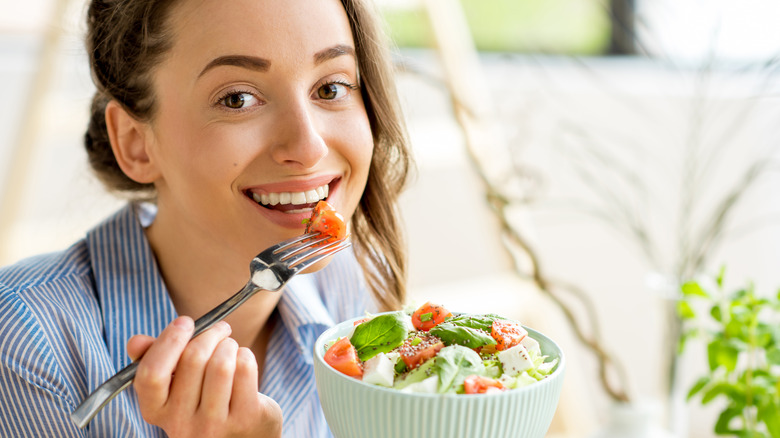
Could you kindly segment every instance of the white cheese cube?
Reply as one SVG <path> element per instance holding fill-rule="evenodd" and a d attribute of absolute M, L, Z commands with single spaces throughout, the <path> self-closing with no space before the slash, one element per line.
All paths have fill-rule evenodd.
<path fill-rule="evenodd" d="M 531 353 L 537 356 L 541 355 L 540 345 L 536 340 L 527 335 L 521 342 L 521 346 L 522 344 L 530 354 Z"/>
<path fill-rule="evenodd" d="M 367 383 L 388 387 L 392 387 L 394 379 L 394 362 L 383 353 L 380 353 L 375 356 L 364 363 L 364 371 L 362 380 Z"/>
<path fill-rule="evenodd" d="M 533 366 L 533 362 L 527 350 L 522 344 L 518 344 L 518 345 L 498 353 L 497 356 L 502 365 L 503 371 L 511 376 L 515 376 L 534 367 Z"/>
<path fill-rule="evenodd" d="M 392 351 L 384 354 L 392 363 L 394 367 L 395 366 L 400 358 L 400 353 L 399 353 L 395 351 Z"/>
<path fill-rule="evenodd" d="M 402 317 L 404 323 L 407 329 L 407 332 L 415 331 L 416 329 L 412 321 L 411 316 L 407 314 L 403 314 Z"/>

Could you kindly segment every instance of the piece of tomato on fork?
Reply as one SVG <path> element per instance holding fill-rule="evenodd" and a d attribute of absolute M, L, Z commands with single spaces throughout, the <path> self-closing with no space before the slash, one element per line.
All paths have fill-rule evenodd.
<path fill-rule="evenodd" d="M 331 205 L 327 201 L 321 200 L 316 205 L 311 216 L 306 222 L 306 233 L 317 232 L 327 235 L 337 240 L 344 239 L 347 235 L 347 225 L 343 216 Z"/>

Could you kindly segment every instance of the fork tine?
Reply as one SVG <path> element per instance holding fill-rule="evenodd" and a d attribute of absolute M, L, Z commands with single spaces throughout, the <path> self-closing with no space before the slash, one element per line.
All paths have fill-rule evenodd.
<path fill-rule="evenodd" d="M 284 262 L 289 266 L 287 267 L 295 272 L 300 271 L 325 258 L 352 245 L 349 240 L 337 240 L 329 243 L 325 245 L 313 248 L 303 253 L 297 254 Z"/>
<path fill-rule="evenodd" d="M 307 239 L 313 238 L 321 234 L 319 233 L 309 233 L 300 235 L 295 238 L 288 239 L 264 250 L 263 253 L 278 253 L 278 252 L 295 245 Z"/>
<path fill-rule="evenodd" d="M 306 239 L 295 239 L 293 243 L 284 245 L 279 248 L 272 251 L 272 255 L 275 259 L 284 260 L 295 254 L 299 253 L 312 247 L 316 247 L 319 243 L 326 242 L 333 237 L 320 233 L 308 233 Z"/>

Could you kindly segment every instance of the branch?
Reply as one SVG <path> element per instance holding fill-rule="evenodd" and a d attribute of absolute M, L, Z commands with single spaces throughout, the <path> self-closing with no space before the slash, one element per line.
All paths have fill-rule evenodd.
<path fill-rule="evenodd" d="M 562 312 L 567 321 L 571 325 L 578 340 L 595 355 L 598 363 L 600 381 L 604 389 L 610 397 L 617 401 L 628 402 L 629 398 L 624 389 L 626 385 L 626 376 L 623 368 L 603 346 L 597 323 L 595 308 L 588 298 L 586 293 L 572 285 L 554 281 L 544 275 L 540 267 L 539 258 L 529 243 L 513 225 L 509 219 L 507 210 L 511 204 L 487 180 L 480 168 L 476 170 L 487 187 L 487 198 L 492 210 L 500 222 L 503 231 L 510 241 L 519 247 L 528 258 L 531 264 L 530 272 L 522 272 L 516 256 L 507 246 L 508 251 L 515 261 L 514 265 L 518 274 L 530 278 L 541 292 L 548 296 L 552 301 Z M 590 323 L 591 335 L 587 335 L 583 323 L 578 320 L 569 306 L 554 290 L 561 289 L 568 291 L 574 295 L 583 303 Z M 611 368 L 616 372 L 620 384 L 616 386 L 609 380 L 609 372 Z"/>

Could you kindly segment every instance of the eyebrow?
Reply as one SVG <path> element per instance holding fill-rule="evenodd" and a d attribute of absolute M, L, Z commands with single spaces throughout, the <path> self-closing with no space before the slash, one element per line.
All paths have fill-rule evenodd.
<path fill-rule="evenodd" d="M 209 70 L 219 66 L 235 66 L 257 71 L 264 72 L 270 69 L 271 62 L 266 59 L 258 57 L 243 55 L 228 55 L 216 58 L 209 62 L 200 73 L 198 77 L 202 76 Z"/>
<path fill-rule="evenodd" d="M 203 76 L 208 71 L 219 66 L 233 66 L 240 67 L 261 72 L 265 72 L 269 70 L 271 65 L 271 61 L 263 58 L 245 55 L 228 55 L 218 57 L 209 62 L 203 69 L 197 77 Z M 353 47 L 344 44 L 340 44 L 335 46 L 324 49 L 314 54 L 314 64 L 318 65 L 340 56 L 349 55 L 355 57 L 355 51 Z"/>
<path fill-rule="evenodd" d="M 314 64 L 317 65 L 334 58 L 345 55 L 350 55 L 355 58 L 355 51 L 353 47 L 344 44 L 340 44 L 323 50 L 315 53 L 314 58 Z"/>

